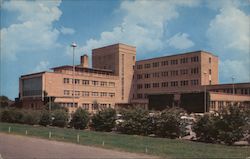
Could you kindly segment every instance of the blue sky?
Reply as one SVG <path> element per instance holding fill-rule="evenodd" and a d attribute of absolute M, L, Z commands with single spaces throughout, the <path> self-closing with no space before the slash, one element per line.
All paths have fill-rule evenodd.
<path fill-rule="evenodd" d="M 159 0 L 155 1 L 145 0 L 124 1 L 114 0 L 78 0 L 72 1 L 68 0 L 62 1 L 51 0 L 23 1 L 8 1 L 0 0 L 1 4 L 1 67 L 0 71 L 1 75 L 1 80 L 0 95 L 6 95 L 12 99 L 18 96 L 18 79 L 20 75 L 40 71 L 48 70 L 52 67 L 72 63 L 72 58 L 70 45 L 72 41 L 76 42 L 78 46 L 76 50 L 76 61 L 79 62 L 79 55 L 86 53 L 91 55 L 91 49 L 102 46 L 120 42 L 136 46 L 137 48 L 137 60 L 159 56 L 181 53 L 188 51 L 199 50 L 204 50 L 212 52 L 220 57 L 219 77 L 220 83 L 229 83 L 233 74 L 236 78 L 236 82 L 250 82 L 250 0 L 244 0 Z"/>

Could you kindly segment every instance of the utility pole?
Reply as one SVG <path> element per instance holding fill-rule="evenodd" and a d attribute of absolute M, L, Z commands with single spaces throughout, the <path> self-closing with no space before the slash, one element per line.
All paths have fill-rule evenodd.
<path fill-rule="evenodd" d="M 207 99 L 206 90 L 206 76 L 207 72 L 204 72 L 204 82 L 205 80 L 204 85 L 204 113 L 206 113 L 206 111 L 207 105 L 206 107 L 207 103 L 207 101 L 206 97 Z"/>
<path fill-rule="evenodd" d="M 234 75 L 230 78 L 232 78 L 232 82 L 233 92 L 233 96 L 232 101 L 233 99 L 233 104 L 234 106 L 234 101 L 235 91 L 235 87 L 234 82 L 235 78 Z"/>
<path fill-rule="evenodd" d="M 76 43 L 74 42 L 72 42 L 71 46 L 73 50 L 73 82 L 72 80 L 73 88 L 73 108 L 75 105 L 75 66 L 74 62 L 75 54 L 75 47 L 77 47 Z"/>

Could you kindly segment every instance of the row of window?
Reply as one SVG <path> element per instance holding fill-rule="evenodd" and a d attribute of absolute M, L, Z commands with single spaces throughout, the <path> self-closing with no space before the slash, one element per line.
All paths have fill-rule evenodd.
<path fill-rule="evenodd" d="M 148 73 L 144 74 L 144 79 L 147 79 L 152 77 L 153 78 L 165 77 L 172 76 L 184 75 L 188 74 L 189 70 L 188 72 L 188 69 L 182 69 L 180 70 L 176 70 L 166 71 L 160 72 Z M 199 73 L 199 69 L 198 67 L 196 68 L 191 68 L 190 71 L 191 74 L 197 74 Z M 143 74 L 137 74 L 137 79 L 143 79 Z"/>
<path fill-rule="evenodd" d="M 189 80 L 191 81 L 185 80 L 181 80 L 183 81 L 176 81 L 166 82 L 156 83 L 158 82 L 154 83 L 149 83 L 141 84 L 137 84 L 137 89 L 143 89 L 143 85 L 145 89 L 154 88 L 158 88 L 163 87 L 161 88 L 172 86 L 170 87 L 185 86 L 192 85 L 190 86 L 198 85 L 199 83 L 199 81 L 197 80 Z"/>
<path fill-rule="evenodd" d="M 89 80 L 85 80 L 75 79 L 75 84 L 89 85 L 91 84 L 93 86 L 100 86 L 107 87 L 107 86 L 111 87 L 115 87 L 115 82 L 98 81 L 92 80 L 94 81 Z M 64 78 L 64 81 L 62 81 L 66 84 L 70 84 L 73 83 L 73 79 L 68 78 Z"/>
<path fill-rule="evenodd" d="M 80 105 L 80 107 L 86 110 L 90 110 L 91 107 L 93 109 L 91 110 L 96 110 L 100 109 L 111 108 L 111 104 L 101 103 L 97 104 L 99 103 L 96 104 L 92 103 L 94 104 L 88 103 L 82 103 L 82 105 Z M 77 103 L 73 104 L 72 102 L 70 103 L 59 103 L 61 106 L 66 107 L 76 107 L 74 108 L 78 107 Z"/>
<path fill-rule="evenodd" d="M 238 94 L 247 95 L 249 94 L 250 96 L 250 88 L 248 89 L 249 88 L 236 89 L 235 87 L 234 92 L 233 91 L 233 89 L 224 89 L 220 90 L 220 89 L 211 90 L 211 91 L 220 92 L 229 93 L 234 94 L 232 93 Z"/>
<path fill-rule="evenodd" d="M 90 96 L 95 97 L 115 97 L 115 93 L 109 92 L 97 92 L 81 91 L 75 91 L 75 96 L 79 96 L 88 97 Z M 67 96 L 73 96 L 73 91 L 71 90 L 64 90 L 64 95 Z"/>
<path fill-rule="evenodd" d="M 148 69 L 149 68 L 153 67 L 154 68 L 159 67 L 161 63 L 161 66 L 168 66 L 169 64 L 172 65 L 178 65 L 179 61 L 178 59 L 174 59 L 172 60 L 166 60 L 159 62 L 148 63 L 144 64 L 144 68 Z M 190 58 L 185 57 L 187 58 L 181 58 L 180 60 L 180 64 L 184 64 L 189 62 L 189 58 L 190 60 L 190 62 L 197 62 L 199 61 L 199 57 L 198 56 L 195 56 Z M 137 65 L 137 69 L 143 69 L 143 65 L 141 64 L 139 65 Z M 211 58 L 210 57 L 209 62 L 211 62 Z"/>

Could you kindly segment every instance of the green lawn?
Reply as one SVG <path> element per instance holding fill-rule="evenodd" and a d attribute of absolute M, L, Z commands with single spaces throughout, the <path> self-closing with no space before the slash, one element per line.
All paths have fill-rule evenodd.
<path fill-rule="evenodd" d="M 209 144 L 187 141 L 180 140 L 176 139 L 156 138 L 144 137 L 140 136 L 126 135 L 112 133 L 108 133 L 89 131 L 85 130 L 83 131 L 71 129 L 61 128 L 56 128 L 35 126 L 16 124 L 4 123 L 0 123 L 0 132 L 8 133 L 9 127 L 11 127 L 11 134 L 16 134 L 25 135 L 26 129 L 28 133 L 27 137 L 28 136 L 35 136 L 40 138 L 44 138 L 48 139 L 50 130 L 52 134 L 51 140 L 56 140 L 77 143 L 77 134 L 79 134 L 80 138 L 79 144 L 86 145 L 96 146 L 111 149 L 115 149 L 124 151 L 141 153 L 145 153 L 147 147 L 147 153 L 151 155 L 155 155 L 163 157 L 178 158 L 245 158 L 250 156 L 250 147 L 227 146 L 223 145 L 213 144 Z"/>

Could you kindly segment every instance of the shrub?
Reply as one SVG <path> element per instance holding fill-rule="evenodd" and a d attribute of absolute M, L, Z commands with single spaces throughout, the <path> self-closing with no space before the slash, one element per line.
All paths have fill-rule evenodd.
<path fill-rule="evenodd" d="M 175 108 L 171 108 L 163 111 L 157 116 L 156 121 L 156 127 L 155 134 L 160 137 L 164 137 L 173 138 L 179 137 L 181 134 L 181 122 L 180 118 L 182 110 L 180 109 Z"/>
<path fill-rule="evenodd" d="M 140 108 L 136 108 L 134 109 L 129 109 L 125 110 L 125 109 L 121 111 L 122 118 L 123 122 L 119 123 L 117 126 L 117 131 L 121 132 L 122 133 L 128 134 L 145 135 L 152 134 L 153 130 L 154 130 L 153 119 L 153 118 L 149 116 L 149 112 L 146 110 Z"/>
<path fill-rule="evenodd" d="M 4 109 L 1 114 L 1 120 L 2 122 L 17 123 L 22 123 L 23 114 L 20 110 L 14 109 Z"/>
<path fill-rule="evenodd" d="M 229 145 L 231 145 L 235 142 L 240 140 L 243 137 L 244 133 L 244 129 L 243 129 L 246 124 L 244 113 L 240 111 L 240 109 L 236 106 L 230 106 L 226 109 L 224 109 L 219 113 L 220 119 L 216 121 L 215 125 L 216 129 L 218 129 L 219 132 L 218 137 L 219 140 Z"/>
<path fill-rule="evenodd" d="M 68 119 L 68 114 L 65 110 L 59 109 L 58 110 L 54 110 L 52 113 L 52 117 L 53 121 L 52 119 L 52 124 L 53 126 L 64 127 L 67 125 Z"/>
<path fill-rule="evenodd" d="M 230 107 L 226 108 L 214 115 L 206 115 L 200 118 L 195 124 L 193 128 L 194 132 L 196 133 L 196 137 L 201 141 L 208 142 L 223 142 L 228 145 L 232 145 L 235 142 L 240 140 L 244 135 L 244 127 L 246 127 L 247 122 L 244 113 L 240 111 L 240 109 L 236 106 L 228 106 Z"/>
<path fill-rule="evenodd" d="M 21 123 L 32 125 L 35 125 L 39 123 L 40 119 L 40 111 L 26 110 L 24 110 L 20 112 L 24 115 L 22 115 Z"/>
<path fill-rule="evenodd" d="M 107 108 L 97 112 L 97 113 L 93 115 L 91 125 L 89 125 L 97 131 L 103 131 L 108 132 L 112 131 L 112 130 L 115 126 L 116 116 L 116 112 L 115 110 L 111 108 Z"/>
<path fill-rule="evenodd" d="M 39 123 L 39 125 L 45 126 L 50 125 L 52 120 L 51 121 L 51 116 L 49 112 L 45 110 L 46 111 L 42 111 Z"/>
<path fill-rule="evenodd" d="M 88 123 L 89 119 L 89 113 L 85 110 L 81 108 L 78 108 L 72 115 L 72 119 L 70 123 L 70 125 L 76 129 L 85 129 Z"/>
<path fill-rule="evenodd" d="M 204 115 L 204 116 L 199 118 L 197 122 L 194 124 L 193 129 L 193 130 L 196 134 L 196 138 L 200 141 L 205 142 L 212 143 L 217 141 L 218 130 L 216 128 L 214 124 L 214 118 L 212 116 L 208 115 Z"/>

